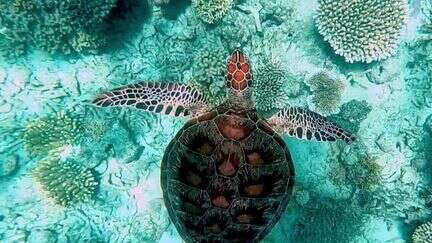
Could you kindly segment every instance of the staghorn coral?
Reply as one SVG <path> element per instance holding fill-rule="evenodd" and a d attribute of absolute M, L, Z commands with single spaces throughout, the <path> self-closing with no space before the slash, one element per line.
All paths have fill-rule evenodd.
<path fill-rule="evenodd" d="M 289 96 L 293 96 L 299 92 L 300 84 L 292 75 L 282 68 L 281 64 L 275 59 L 264 58 L 259 64 L 254 74 L 254 81 L 253 85 L 254 87 L 253 94 L 257 109 L 261 113 L 270 113 L 275 110 L 284 108 L 287 104 Z M 289 87 L 290 92 L 285 92 L 284 87 Z"/>
<path fill-rule="evenodd" d="M 333 79 L 329 74 L 324 71 L 320 71 L 314 75 L 309 79 L 309 85 L 313 93 L 312 101 L 318 111 L 325 113 L 330 113 L 334 111 L 337 107 L 341 99 L 343 91 L 345 87 L 343 82 L 338 79 Z"/>
<path fill-rule="evenodd" d="M 106 28 L 105 19 L 111 11 L 116 5 L 117 0 L 83 1 L 79 0 L 57 1 L 53 0 L 40 2 L 36 0 L 14 0 L 12 1 L 0 0 L 0 27 L 2 30 L 0 34 L 3 38 L 3 44 L 11 55 L 17 56 L 25 54 L 28 50 L 30 46 L 39 48 L 51 53 L 61 53 L 65 54 L 78 53 L 83 53 L 97 49 L 103 46 L 106 42 L 106 36 L 103 34 Z"/>
<path fill-rule="evenodd" d="M 80 165 L 75 159 L 69 158 L 61 160 L 56 156 L 49 156 L 38 163 L 33 173 L 37 182 L 40 183 L 42 188 L 50 197 L 54 199 L 57 204 L 64 206 L 69 206 L 74 203 L 87 201 L 95 194 L 98 184 L 93 170 Z"/>
<path fill-rule="evenodd" d="M 405 0 L 358 0 L 354 1 L 336 0 L 319 0 L 319 5 L 316 16 L 316 25 L 319 32 L 334 50 L 336 54 L 343 56 L 347 62 L 351 63 L 359 61 L 369 63 L 373 61 L 382 60 L 387 58 L 394 54 L 401 31 L 407 22 L 407 12 L 408 7 Z"/>
<path fill-rule="evenodd" d="M 429 221 L 417 227 L 411 237 L 413 243 L 427 243 L 432 242 L 432 221 Z"/>
<path fill-rule="evenodd" d="M 56 113 L 28 122 L 24 130 L 23 138 L 24 140 L 25 148 L 31 155 L 44 156 L 48 154 L 51 151 L 60 147 L 77 143 L 80 138 L 80 133 L 82 129 L 81 118 L 68 112 L 56 112 Z"/>
<path fill-rule="evenodd" d="M 214 24 L 215 23 L 223 17 L 230 9 L 233 3 L 232 0 L 192 0 L 192 5 L 194 8 L 196 13 L 200 19 L 206 23 L 210 24 Z"/>

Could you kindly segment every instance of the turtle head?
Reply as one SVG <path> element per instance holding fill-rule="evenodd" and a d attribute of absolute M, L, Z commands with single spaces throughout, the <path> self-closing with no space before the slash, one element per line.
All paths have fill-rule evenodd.
<path fill-rule="evenodd" d="M 252 76 L 250 68 L 250 64 L 248 59 L 243 52 L 238 49 L 236 49 L 229 57 L 227 61 L 226 70 L 227 70 L 226 75 L 226 83 L 230 90 L 236 93 L 242 93 L 250 88 L 252 84 Z"/>

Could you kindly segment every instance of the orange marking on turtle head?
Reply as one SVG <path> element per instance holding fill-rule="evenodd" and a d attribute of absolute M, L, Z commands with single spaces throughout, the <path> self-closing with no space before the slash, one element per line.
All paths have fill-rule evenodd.
<path fill-rule="evenodd" d="M 235 50 L 228 59 L 227 64 L 227 72 L 226 79 L 228 87 L 237 91 L 242 91 L 248 88 L 250 84 L 252 76 L 250 70 L 250 66 L 249 61 L 245 55 L 239 50 Z"/>

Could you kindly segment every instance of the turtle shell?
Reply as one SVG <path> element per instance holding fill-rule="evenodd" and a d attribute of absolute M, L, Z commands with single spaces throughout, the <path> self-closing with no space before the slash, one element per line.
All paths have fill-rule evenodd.
<path fill-rule="evenodd" d="M 199 117 L 189 120 L 172 141 L 167 148 L 162 161 L 161 178 L 164 200 L 170 216 L 180 235 L 187 242 L 257 242 L 265 237 L 279 219 L 286 207 L 292 192 L 294 181 L 294 170 L 291 157 L 286 145 L 278 134 L 273 131 L 265 121 L 259 118 L 255 110 L 240 111 L 218 108 Z"/>

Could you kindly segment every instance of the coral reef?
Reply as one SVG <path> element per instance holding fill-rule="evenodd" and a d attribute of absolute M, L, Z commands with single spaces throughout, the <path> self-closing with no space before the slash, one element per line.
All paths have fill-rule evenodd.
<path fill-rule="evenodd" d="M 353 167 L 350 167 L 349 172 L 349 176 L 357 187 L 358 189 L 363 190 L 374 190 L 381 182 L 381 173 L 383 168 L 377 162 L 377 158 L 369 155 L 365 155 L 361 157 L 360 161 L 356 163 Z"/>
<path fill-rule="evenodd" d="M 328 177 L 333 184 L 339 187 L 352 187 L 352 189 L 357 190 L 370 192 L 375 190 L 382 182 L 381 174 L 383 169 L 381 165 L 378 162 L 378 158 L 370 154 L 365 144 L 360 141 L 354 145 L 349 147 L 345 147 L 338 145 L 334 145 L 335 150 L 333 154 L 334 157 L 329 162 L 331 166 Z"/>
<path fill-rule="evenodd" d="M 432 242 L 432 221 L 428 222 L 427 222 L 417 227 L 411 237 L 413 243 L 423 243 Z"/>
<path fill-rule="evenodd" d="M 315 196 L 312 201 L 315 202 L 302 210 L 301 215 L 296 222 L 293 234 L 294 239 L 293 242 L 326 242 L 330 243 L 337 242 L 351 242 L 355 241 L 357 237 L 360 237 L 363 228 L 366 221 L 366 216 L 353 204 L 346 201 L 330 199 L 331 198 L 318 198 Z"/>
<path fill-rule="evenodd" d="M 273 58 L 262 58 L 254 73 L 254 77 L 253 88 L 254 86 L 253 94 L 257 110 L 263 114 L 274 112 L 275 110 L 284 108 L 288 102 L 288 98 L 297 95 L 300 89 L 300 82 L 290 73 L 283 69 L 280 62 Z M 285 91 L 284 87 L 288 87 L 289 91 Z"/>
<path fill-rule="evenodd" d="M 422 3 L 422 9 L 424 16 L 424 21 L 422 25 L 422 30 L 427 33 L 430 34 L 432 34 L 432 1 L 430 0 L 423 0 Z"/>
<path fill-rule="evenodd" d="M 372 109 L 372 107 L 364 100 L 361 101 L 357 100 L 351 100 L 341 106 L 339 113 L 329 116 L 328 119 L 334 122 L 342 127 L 348 131 L 352 133 L 357 133 L 359 129 L 361 122 L 365 119 Z"/>
<path fill-rule="evenodd" d="M 193 75 L 192 84 L 196 85 L 206 93 L 210 100 L 211 104 L 217 104 L 221 102 L 225 97 L 226 92 L 225 87 L 225 65 L 226 65 L 225 61 L 228 54 L 221 45 L 215 44 L 211 45 L 205 46 L 196 53 L 194 57 L 193 71 Z"/>
<path fill-rule="evenodd" d="M 192 0 L 192 6 L 193 6 L 196 13 L 202 21 L 209 24 L 213 24 L 217 22 L 219 20 L 229 11 L 233 4 L 233 0 Z"/>
<path fill-rule="evenodd" d="M 31 155 L 44 156 L 48 154 L 51 151 L 66 145 L 71 145 L 77 143 L 80 138 L 80 134 L 82 129 L 81 117 L 78 116 L 69 112 L 60 111 L 47 116 L 38 118 L 27 123 L 24 130 L 23 136 L 25 148 Z"/>
<path fill-rule="evenodd" d="M 312 76 L 309 80 L 308 83 L 310 87 L 312 92 L 313 92 L 312 101 L 315 106 L 316 110 L 323 113 L 330 113 L 334 111 L 337 107 L 341 99 L 345 86 L 343 82 L 339 79 L 333 79 L 328 73 L 324 71 L 320 71 Z"/>
<path fill-rule="evenodd" d="M 19 159 L 18 161 L 18 156 L 14 155 L 12 156 L 7 156 L 1 161 L 0 162 L 0 178 L 13 175 L 17 170 L 18 169 L 18 165 Z"/>
<path fill-rule="evenodd" d="M 343 56 L 347 62 L 351 63 L 359 61 L 369 63 L 373 61 L 386 59 L 395 53 L 395 50 L 403 28 L 407 24 L 408 6 L 406 0 L 366 0 L 352 1 L 348 2 L 344 0 L 319 0 L 319 6 L 316 16 L 316 25 L 320 34 L 324 37 L 324 40 L 329 42 L 336 54 Z"/>
<path fill-rule="evenodd" d="M 156 5 L 167 4 L 171 1 L 169 0 L 154 0 L 154 2 Z"/>
<path fill-rule="evenodd" d="M 67 158 L 64 160 L 59 159 L 58 157 L 53 155 L 48 157 L 41 161 L 39 161 L 33 173 L 37 182 L 41 185 L 42 189 L 47 192 L 49 197 L 53 198 L 56 203 L 63 206 L 69 206 L 75 203 L 87 201 L 92 198 L 96 191 L 98 184 L 94 171 L 81 165 L 78 161 L 72 158 Z"/>
<path fill-rule="evenodd" d="M 97 49 L 103 46 L 106 41 L 104 34 L 105 28 L 105 19 L 113 8 L 116 6 L 116 0 L 83 1 L 79 0 L 59 1 L 54 0 L 41 2 L 36 0 L 25 1 L 21 0 L 12 0 L 14 1 L 1 0 L 0 3 L 0 27 L 2 27 L 0 35 L 8 48 L 12 48 L 8 54 L 15 55 L 22 55 L 29 51 L 28 46 L 40 48 L 50 53 L 61 53 L 65 54 L 76 53 L 83 53 Z"/>
<path fill-rule="evenodd" d="M 367 154 L 359 154 L 356 149 L 354 152 L 358 154 L 355 156 L 359 158 L 354 161 L 347 161 L 347 159 L 343 154 L 341 159 L 335 163 L 333 163 L 329 172 L 328 175 L 329 178 L 332 183 L 340 188 L 347 187 L 345 186 L 351 187 L 355 190 L 366 191 L 374 191 L 377 187 L 382 181 L 381 177 L 381 173 L 383 168 L 377 163 L 377 158 Z"/>
<path fill-rule="evenodd" d="M 143 242 L 156 242 L 160 239 L 162 235 L 168 228 L 170 224 L 169 217 L 165 207 L 161 199 L 153 199 L 149 204 L 147 211 L 139 220 L 133 221 L 130 228 L 131 236 L 131 241 L 136 240 Z"/>

